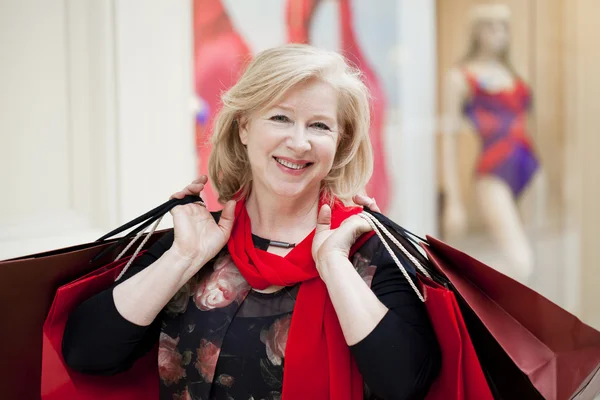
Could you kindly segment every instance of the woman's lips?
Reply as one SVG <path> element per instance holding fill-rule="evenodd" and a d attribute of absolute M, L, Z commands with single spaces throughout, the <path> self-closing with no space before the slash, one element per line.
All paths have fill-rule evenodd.
<path fill-rule="evenodd" d="M 295 176 L 300 175 L 308 168 L 314 163 L 308 161 L 302 160 L 295 160 L 287 158 L 281 157 L 273 157 L 279 168 L 284 172 Z"/>

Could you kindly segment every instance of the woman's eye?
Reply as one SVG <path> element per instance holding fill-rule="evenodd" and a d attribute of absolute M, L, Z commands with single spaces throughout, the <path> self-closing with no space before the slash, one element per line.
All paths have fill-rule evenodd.
<path fill-rule="evenodd" d="M 312 126 L 320 130 L 325 130 L 329 131 L 330 129 L 327 125 L 321 122 L 317 122 L 313 124 L 312 125 Z"/>
<path fill-rule="evenodd" d="M 289 118 L 284 115 L 275 115 L 270 118 L 270 120 L 278 122 L 288 122 L 290 121 Z"/>

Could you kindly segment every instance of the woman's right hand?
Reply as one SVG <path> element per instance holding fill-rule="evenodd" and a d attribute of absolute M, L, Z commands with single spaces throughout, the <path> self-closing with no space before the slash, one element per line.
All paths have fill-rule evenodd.
<path fill-rule="evenodd" d="M 218 223 L 216 223 L 213 217 L 204 205 L 199 202 L 174 207 L 171 211 L 174 224 L 174 242 L 171 249 L 177 256 L 187 261 L 194 273 L 217 254 L 226 244 L 230 236 L 234 221 L 235 207 L 235 201 L 226 202 Z M 199 195 L 203 189 L 208 180 L 206 176 L 202 176 L 180 192 L 174 194 L 171 198 L 179 198 L 191 194 Z"/>

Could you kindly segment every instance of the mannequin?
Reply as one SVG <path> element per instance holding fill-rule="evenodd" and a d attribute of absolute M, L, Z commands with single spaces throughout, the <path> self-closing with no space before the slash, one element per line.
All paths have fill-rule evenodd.
<path fill-rule="evenodd" d="M 508 60 L 510 10 L 506 6 L 488 4 L 474 7 L 471 17 L 471 44 L 468 54 L 460 64 L 449 71 L 447 78 L 443 106 L 443 165 L 446 196 L 442 222 L 445 235 L 456 238 L 466 231 L 466 213 L 459 186 L 457 135 L 465 118 L 470 123 L 479 137 L 482 146 L 474 176 L 474 189 L 478 206 L 485 225 L 507 261 L 505 266 L 496 266 L 502 272 L 522 282 L 527 282 L 533 270 L 533 251 L 528 241 L 517 207 L 517 202 L 538 171 L 538 161 L 526 132 L 527 113 L 530 100 L 530 90 L 513 69 Z"/>

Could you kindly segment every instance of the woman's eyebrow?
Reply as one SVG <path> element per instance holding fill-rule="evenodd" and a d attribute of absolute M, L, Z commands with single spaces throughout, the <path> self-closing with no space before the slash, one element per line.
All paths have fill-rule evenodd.
<path fill-rule="evenodd" d="M 276 104 L 269 108 L 272 109 L 279 109 L 294 113 L 295 109 L 292 107 L 284 104 Z"/>

